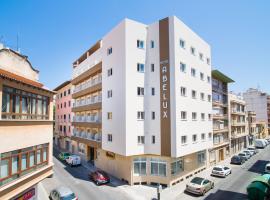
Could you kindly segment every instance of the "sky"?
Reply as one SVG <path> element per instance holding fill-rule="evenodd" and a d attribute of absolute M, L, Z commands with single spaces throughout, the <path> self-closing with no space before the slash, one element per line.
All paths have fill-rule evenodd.
<path fill-rule="evenodd" d="M 126 17 L 146 24 L 150 24 L 165 17 L 175 15 L 208 43 L 211 47 L 213 68 L 220 70 L 235 81 L 229 88 L 235 92 L 243 92 L 251 87 L 260 89 L 270 94 L 270 1 L 264 0 L 253 1 L 249 0 L 228 0 L 224 1 L 208 0 L 86 0 L 48 0 L 44 1 L 30 0 L 0 0 L 0 42 L 13 49 L 17 49 L 17 35 L 18 37 L 18 46 L 22 54 L 27 55 L 32 65 L 40 71 L 40 81 L 49 88 L 53 89 L 65 81 L 71 79 L 72 63 L 92 45 Z"/>

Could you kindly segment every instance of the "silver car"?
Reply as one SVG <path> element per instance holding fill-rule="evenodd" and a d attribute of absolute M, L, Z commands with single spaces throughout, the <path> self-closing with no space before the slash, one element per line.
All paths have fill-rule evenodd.
<path fill-rule="evenodd" d="M 191 193 L 200 195 L 204 196 L 205 193 L 213 188 L 214 188 L 214 182 L 211 181 L 207 179 L 199 177 L 194 177 L 186 186 L 186 191 Z"/>
<path fill-rule="evenodd" d="M 50 194 L 49 198 L 52 200 L 78 200 L 78 198 L 76 196 L 69 188 L 65 187 L 62 186 L 62 187 L 57 188 L 51 191 Z"/>

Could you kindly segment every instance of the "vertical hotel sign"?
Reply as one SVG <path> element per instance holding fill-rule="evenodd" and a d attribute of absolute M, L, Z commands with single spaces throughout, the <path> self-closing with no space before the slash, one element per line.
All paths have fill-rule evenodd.
<path fill-rule="evenodd" d="M 160 118 L 161 134 L 160 132 L 161 138 L 161 155 L 164 156 L 171 156 L 171 141 L 170 108 L 170 74 L 169 51 L 169 18 L 166 18 L 159 21 L 159 30 L 160 64 Z"/>

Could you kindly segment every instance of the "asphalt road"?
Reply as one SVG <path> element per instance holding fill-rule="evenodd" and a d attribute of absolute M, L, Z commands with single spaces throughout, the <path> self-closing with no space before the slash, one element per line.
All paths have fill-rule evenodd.
<path fill-rule="evenodd" d="M 53 178 L 47 178 L 41 182 L 49 195 L 50 191 L 59 186 L 67 186 L 78 196 L 79 200 L 116 200 L 114 199 L 121 200 L 127 200 L 132 199 L 127 193 L 120 188 L 115 186 L 111 184 L 107 185 L 96 186 L 93 182 L 89 180 L 87 175 L 89 171 L 85 167 L 81 166 L 77 167 L 71 167 L 60 161 L 54 157 L 53 159 L 54 165 L 54 174 Z"/>
<path fill-rule="evenodd" d="M 209 175 L 209 179 L 214 181 L 215 185 L 215 188 L 207 193 L 203 197 L 199 197 L 196 195 L 190 194 L 185 192 L 179 195 L 177 199 L 182 200 L 192 200 L 194 199 L 199 200 L 203 199 L 208 200 L 246 200 L 247 198 L 246 187 L 248 186 L 252 179 L 262 174 L 263 173 L 265 164 L 270 161 L 270 145 L 264 149 L 257 154 L 252 157 L 241 166 L 235 165 L 229 165 L 232 169 L 232 174 L 226 177 L 227 178 L 212 177 Z"/>

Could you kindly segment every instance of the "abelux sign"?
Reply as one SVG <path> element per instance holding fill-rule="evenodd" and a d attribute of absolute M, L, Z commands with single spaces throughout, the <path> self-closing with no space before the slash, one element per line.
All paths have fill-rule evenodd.
<path fill-rule="evenodd" d="M 171 130 L 170 121 L 171 123 L 170 116 L 170 74 L 169 51 L 169 18 L 166 18 L 159 21 L 159 30 L 160 64 L 160 114 L 161 134 L 160 132 L 161 138 L 161 155 L 164 156 L 171 156 Z"/>

